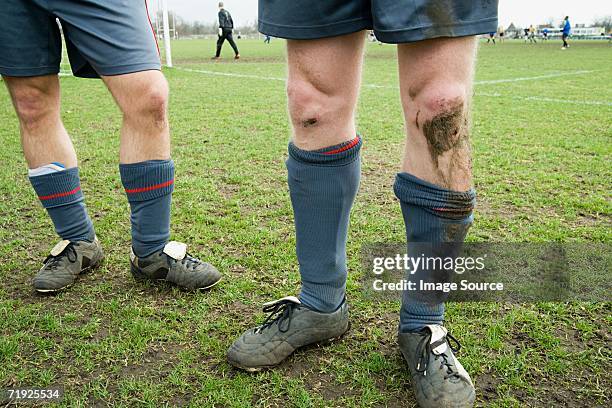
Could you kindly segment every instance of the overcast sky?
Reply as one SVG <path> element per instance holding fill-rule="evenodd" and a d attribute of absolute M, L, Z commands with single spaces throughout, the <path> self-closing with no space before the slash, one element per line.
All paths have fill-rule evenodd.
<path fill-rule="evenodd" d="M 612 1 L 606 0 L 500 0 L 499 15 L 501 25 L 506 26 L 512 21 L 519 26 L 526 26 L 530 24 L 545 23 L 552 17 L 558 23 L 565 15 L 569 15 L 571 23 L 589 23 L 596 17 L 612 14 Z M 176 11 L 177 15 L 189 21 L 199 20 L 209 22 L 216 20 L 218 0 L 168 0 L 169 9 Z M 231 13 L 236 24 L 240 25 L 255 21 L 257 17 L 257 0 L 226 0 L 224 5 Z M 148 0 L 152 10 L 159 4 L 160 0 Z"/>

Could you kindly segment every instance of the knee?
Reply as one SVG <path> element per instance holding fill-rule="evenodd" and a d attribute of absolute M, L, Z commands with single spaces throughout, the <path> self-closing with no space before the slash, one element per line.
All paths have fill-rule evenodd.
<path fill-rule="evenodd" d="M 417 91 L 411 91 L 410 97 L 416 105 L 410 118 L 414 125 L 423 132 L 430 145 L 440 152 L 446 151 L 454 147 L 460 142 L 466 139 L 468 135 L 469 89 L 466 85 L 449 83 L 447 81 L 439 84 L 430 84 Z"/>
<path fill-rule="evenodd" d="M 334 121 L 342 120 L 343 116 L 350 113 L 347 108 L 347 104 L 343 102 L 342 96 L 332 91 L 327 91 L 313 83 L 303 80 L 293 80 L 288 83 L 287 87 L 288 105 L 290 117 L 295 128 L 312 128 L 321 126 Z"/>
<path fill-rule="evenodd" d="M 12 91 L 12 96 L 16 112 L 22 127 L 28 130 L 32 130 L 44 124 L 47 117 L 54 112 L 55 105 L 50 96 L 43 90 L 36 87 L 23 87 Z"/>
<path fill-rule="evenodd" d="M 160 79 L 147 84 L 137 91 L 135 103 L 130 104 L 124 108 L 124 114 L 129 120 L 130 118 L 140 122 L 145 121 L 151 123 L 156 127 L 163 128 L 167 126 L 167 116 L 168 98 L 169 94 L 167 82 L 164 78 Z"/>

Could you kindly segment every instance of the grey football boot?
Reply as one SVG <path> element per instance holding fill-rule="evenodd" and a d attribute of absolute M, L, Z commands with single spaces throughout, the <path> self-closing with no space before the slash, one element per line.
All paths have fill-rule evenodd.
<path fill-rule="evenodd" d="M 33 285 L 36 291 L 43 293 L 51 293 L 60 291 L 69 287 L 74 283 L 79 275 L 100 265 L 104 257 L 101 246 L 97 238 L 94 238 L 93 242 L 63 240 L 57 243 L 45 260 L 43 266 L 35 276 L 33 280 Z"/>
<path fill-rule="evenodd" d="M 137 257 L 132 250 L 131 257 L 131 273 L 136 280 L 165 281 L 174 284 L 183 289 L 192 290 L 207 289 L 212 287 L 220 281 L 221 275 L 215 267 L 192 256 L 187 253 L 187 245 L 176 241 L 169 241 L 163 249 L 143 258 Z"/>
<path fill-rule="evenodd" d="M 458 341 L 448 333 L 444 327 L 439 325 L 428 325 L 422 331 L 414 333 L 399 333 L 399 347 L 409 367 L 411 375 L 413 388 L 418 404 L 422 408 L 459 408 L 472 407 L 475 399 L 475 389 L 469 375 L 454 355 L 461 347 Z M 451 347 L 450 341 L 456 345 Z"/>
<path fill-rule="evenodd" d="M 288 296 L 281 299 L 264 304 L 263 311 L 271 313 L 261 325 L 245 332 L 232 344 L 227 353 L 228 362 L 234 366 L 250 372 L 257 371 L 277 365 L 299 348 L 311 344 L 331 341 L 343 335 L 349 329 L 348 306 L 345 300 L 335 312 L 329 313 L 321 313 L 304 306 L 295 296 Z"/>

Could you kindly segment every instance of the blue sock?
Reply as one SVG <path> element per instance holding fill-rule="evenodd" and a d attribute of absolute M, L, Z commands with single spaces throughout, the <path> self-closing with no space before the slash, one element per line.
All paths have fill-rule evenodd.
<path fill-rule="evenodd" d="M 398 173 L 394 186 L 395 195 L 399 198 L 406 229 L 409 256 L 420 256 L 422 247 L 418 249 L 411 247 L 410 243 L 462 243 L 473 220 L 472 212 L 474 207 L 476 194 L 474 189 L 464 192 L 459 192 L 448 190 L 427 182 L 407 173 Z M 400 313 L 400 332 L 420 331 L 425 325 L 434 324 L 442 324 L 444 316 L 444 304 L 420 301 L 411 296 L 409 291 L 404 291 L 402 298 L 402 307 Z"/>
<path fill-rule="evenodd" d="M 93 241 L 95 234 L 92 222 L 88 215 L 80 185 L 79 172 L 77 167 L 29 177 L 31 183 L 42 204 L 47 211 L 54 224 L 56 232 L 63 240 L 76 241 Z"/>
<path fill-rule="evenodd" d="M 357 192 L 360 178 L 360 158 L 361 138 L 357 138 L 339 145 L 315 151 L 307 151 L 297 148 L 293 143 L 289 143 L 289 157 L 286 163 L 288 171 L 288 181 L 295 221 L 297 254 L 302 282 L 300 299 L 303 304 L 315 310 L 326 313 L 334 311 L 344 302 L 347 272 L 346 259 L 346 245 L 350 211 Z"/>
<path fill-rule="evenodd" d="M 121 179 L 127 195 L 131 210 L 132 247 L 135 255 L 139 257 L 146 257 L 157 251 L 162 250 L 170 237 L 170 222 L 171 200 L 174 182 L 174 164 L 172 160 L 151 160 L 143 162 L 130 164 L 120 164 L 120 171 Z"/>

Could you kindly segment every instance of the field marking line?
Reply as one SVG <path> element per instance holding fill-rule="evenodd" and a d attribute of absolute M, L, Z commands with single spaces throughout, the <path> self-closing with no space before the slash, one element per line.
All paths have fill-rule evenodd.
<path fill-rule="evenodd" d="M 561 72 L 542 75 L 527 77 L 508 78 L 504 79 L 488 80 L 475 81 L 474 85 L 482 85 L 504 83 L 518 82 L 568 76 L 582 75 L 597 72 L 594 70 L 577 70 L 579 71 Z M 262 76 L 249 74 L 243 74 L 223 72 L 211 70 L 189 69 L 191 68 L 173 67 L 176 69 L 191 72 L 203 73 L 203 74 L 255 79 L 266 80 L 285 81 L 286 78 Z M 374 88 L 380 88 L 395 89 L 398 87 L 394 86 L 373 84 L 363 84 L 363 86 Z"/>
<path fill-rule="evenodd" d="M 582 75 L 592 73 L 597 71 L 594 70 L 580 70 L 576 71 L 555 73 L 529 77 L 521 77 L 504 79 L 490 80 L 475 81 L 474 84 L 477 85 L 495 84 L 502 83 L 517 82 L 535 80 L 567 76 Z"/>
<path fill-rule="evenodd" d="M 546 102 L 567 104 L 574 105 L 606 106 L 612 106 L 612 102 L 604 101 L 579 100 L 563 99 L 546 97 L 536 96 L 518 96 L 506 95 L 498 93 L 479 92 L 475 92 L 475 96 L 491 97 L 506 98 L 524 101 L 531 101 Z"/>
<path fill-rule="evenodd" d="M 223 72 L 215 71 L 194 69 L 178 67 L 174 67 L 172 68 L 188 72 L 202 73 L 204 74 L 222 76 L 255 79 L 280 81 L 285 82 L 287 78 L 273 77 L 261 76 L 249 74 L 243 74 Z"/>
<path fill-rule="evenodd" d="M 478 96 L 504 98 L 508 98 L 518 100 L 568 104 L 573 105 L 606 106 L 612 106 L 612 102 L 604 101 L 579 100 L 563 99 L 535 96 L 511 96 L 498 93 L 482 92 L 476 90 L 475 95 Z M 285 82 L 287 78 L 262 76 L 250 74 L 243 74 L 194 69 L 178 67 L 174 67 L 174 69 L 188 72 L 199 73 L 210 75 L 274 81 Z M 596 71 L 592 70 L 584 70 L 580 71 L 543 75 L 531 77 L 522 77 L 509 79 L 505 79 L 482 81 L 476 81 L 475 85 L 485 84 L 489 84 L 535 80 L 562 76 L 588 74 Z M 384 85 L 372 84 L 362 84 L 362 86 L 370 88 L 397 89 L 397 87 Z M 71 71 L 60 71 L 59 76 L 72 76 Z"/>
<path fill-rule="evenodd" d="M 604 101 L 576 100 L 570 100 L 536 96 L 509 96 L 498 93 L 490 93 L 476 91 L 475 96 L 497 97 L 501 97 L 527 101 L 531 101 L 560 103 L 576 105 L 607 106 L 612 106 L 612 102 Z M 263 80 L 280 81 L 285 82 L 287 78 L 274 77 L 270 77 L 248 74 L 243 74 L 185 68 L 179 67 L 174 67 L 174 69 L 190 72 L 232 77 L 255 79 Z M 548 78 L 572 75 L 578 75 L 597 72 L 593 70 L 582 70 L 577 71 L 528 77 L 522 77 L 510 79 L 503 79 L 487 81 L 476 81 L 475 85 L 509 82 L 515 82 Z M 398 89 L 394 86 L 372 84 L 361 84 L 366 87 L 373 88 Z"/>

